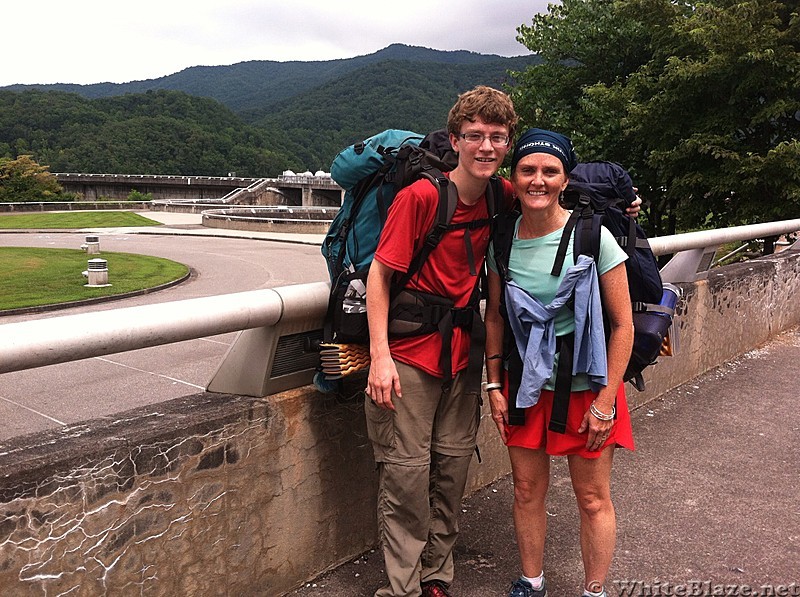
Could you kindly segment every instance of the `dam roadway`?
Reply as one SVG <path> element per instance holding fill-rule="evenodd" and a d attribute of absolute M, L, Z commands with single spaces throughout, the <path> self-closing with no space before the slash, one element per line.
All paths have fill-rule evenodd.
<path fill-rule="evenodd" d="M 322 235 L 297 235 L 282 233 L 249 233 L 202 228 L 199 215 L 147 212 L 144 216 L 163 222 L 165 226 L 156 228 L 10 232 L 0 233 L 0 246 L 58 248 L 79 248 L 89 233 L 99 235 L 100 251 L 137 253 L 167 258 L 191 267 L 191 276 L 187 281 L 161 291 L 106 302 L 35 313 L 1 316 L 0 325 L 20 321 L 225 294 L 325 280 L 328 274 L 319 247 Z M 25 434 L 72 425 L 90 419 L 203 391 L 237 334 L 231 333 L 221 335 L 0 375 L 0 441 Z M 114 272 L 109 271 L 109 281 L 113 283 Z"/>

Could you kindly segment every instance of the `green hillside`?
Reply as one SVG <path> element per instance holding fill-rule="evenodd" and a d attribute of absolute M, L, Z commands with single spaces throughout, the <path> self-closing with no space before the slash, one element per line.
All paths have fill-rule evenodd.
<path fill-rule="evenodd" d="M 243 176 L 264 176 L 279 173 L 287 167 L 299 166 L 295 157 L 270 149 L 265 131 L 243 123 L 240 118 L 217 101 L 173 91 L 158 91 L 92 100 L 61 91 L 36 91 L 13 92 L 0 90 L 0 157 L 14 157 L 30 153 L 38 163 L 49 166 L 52 172 L 81 172 L 131 174 L 198 175 L 219 176 L 234 171 Z"/>
<path fill-rule="evenodd" d="M 343 60 L 308 62 L 249 61 L 229 66 L 196 66 L 160 79 L 119 84 L 72 85 L 66 84 L 0 87 L 0 158 L 29 154 L 56 173 L 68 171 L 200 175 L 221 176 L 233 171 L 244 176 L 275 176 L 283 170 L 326 170 L 341 147 L 389 127 L 406 128 L 423 132 L 444 126 L 448 110 L 457 94 L 482 83 L 500 87 L 510 81 L 509 71 L 521 71 L 537 60 L 532 55 L 509 58 L 463 51 L 445 52 L 396 44 L 370 55 Z"/>
<path fill-rule="evenodd" d="M 372 54 L 348 59 L 303 62 L 249 61 L 226 66 L 195 66 L 161 78 L 126 83 L 68 84 L 14 85 L 0 88 L 17 91 L 32 89 L 67 91 L 90 99 L 157 90 L 183 91 L 191 95 L 216 99 L 235 112 L 262 110 L 278 102 L 291 98 L 360 69 L 381 62 L 402 60 L 424 64 L 479 65 L 508 60 L 494 55 L 486 55 L 465 51 L 442 51 L 399 44 L 394 44 Z M 522 61 L 529 62 L 533 59 L 527 55 Z"/>

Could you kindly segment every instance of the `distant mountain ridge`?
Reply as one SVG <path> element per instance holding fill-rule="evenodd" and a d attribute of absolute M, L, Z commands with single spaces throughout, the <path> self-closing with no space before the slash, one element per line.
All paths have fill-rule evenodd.
<path fill-rule="evenodd" d="M 514 85 L 513 73 L 521 72 L 540 61 L 534 54 L 512 57 L 479 54 L 467 51 L 445 51 L 395 44 L 373 54 L 346 59 L 311 62 L 248 61 L 228 66 L 195 66 L 161 78 L 123 83 L 20 85 L 0 87 L 0 156 L 30 153 L 57 167 L 59 171 L 92 171 L 103 163 L 110 173 L 137 173 L 222 175 L 233 170 L 253 176 L 275 176 L 280 163 L 298 171 L 328 170 L 335 155 L 344 147 L 390 127 L 425 132 L 445 127 L 447 112 L 458 94 L 480 84 L 501 88 Z M 75 114 L 80 113 L 87 126 L 78 127 Z M 91 148 L 114 148 L 99 154 Z M 169 172 L 154 169 L 170 163 Z"/>
<path fill-rule="evenodd" d="M 67 91 L 91 99 L 158 90 L 171 90 L 182 91 L 191 95 L 216 99 L 237 113 L 264 108 L 370 65 L 386 61 L 401 61 L 454 65 L 477 65 L 518 59 L 477 53 L 463 50 L 445 51 L 401 44 L 393 44 L 375 53 L 352 58 L 323 61 L 247 61 L 225 66 L 192 66 L 173 74 L 153 79 L 120 83 L 73 84 L 69 83 L 11 85 L 0 88 L 15 91 L 30 89 Z M 524 63 L 535 59 L 533 55 L 521 57 Z"/>

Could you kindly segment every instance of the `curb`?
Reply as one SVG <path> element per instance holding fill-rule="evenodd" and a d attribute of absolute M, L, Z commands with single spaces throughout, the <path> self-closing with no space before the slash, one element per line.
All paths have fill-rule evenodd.
<path fill-rule="evenodd" d="M 120 234 L 155 235 L 174 236 L 186 236 L 214 238 L 223 238 L 287 243 L 292 244 L 300 244 L 314 246 L 321 246 L 322 242 L 318 240 L 293 238 L 253 236 L 249 235 L 216 233 L 200 233 L 187 229 L 168 228 L 163 230 L 128 230 L 121 232 L 116 229 L 108 229 Z M 0 235 L 5 233 L 12 234 L 78 234 L 97 231 L 102 229 L 0 229 Z"/>

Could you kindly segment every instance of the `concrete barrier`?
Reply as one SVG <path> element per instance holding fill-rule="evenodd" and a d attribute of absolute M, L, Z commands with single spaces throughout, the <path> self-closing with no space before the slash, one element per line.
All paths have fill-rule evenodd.
<path fill-rule="evenodd" d="M 339 207 L 280 207 L 273 206 L 244 208 L 240 207 L 208 210 L 202 212 L 202 224 L 207 227 L 249 231 L 272 232 L 288 232 L 308 234 L 325 234 L 328 230 L 332 220 L 338 212 Z"/>
<path fill-rule="evenodd" d="M 59 211 L 122 210 L 136 210 L 141 211 L 150 209 L 150 202 L 144 201 L 115 201 L 86 201 L 64 202 L 32 202 L 0 203 L 0 213 L 54 212 Z"/>
<path fill-rule="evenodd" d="M 364 426 L 359 395 L 364 380 L 352 380 L 342 397 L 322 396 L 309 386 L 263 398 L 203 393 L 45 433 L 31 435 L 0 444 L 0 587 L 16 596 L 68 593 L 72 595 L 207 595 L 212 594 L 281 595 L 322 572 L 374 546 L 376 474 Z M 661 393 L 762 344 L 776 334 L 800 323 L 800 251 L 790 250 L 777 255 L 712 271 L 707 280 L 685 286 L 680 311 L 681 352 L 647 370 L 647 392 L 628 391 L 636 408 Z M 479 488 L 508 472 L 508 459 L 485 409 L 479 441 L 483 463 L 473 462 L 468 490 Z"/>
<path fill-rule="evenodd" d="M 792 248 L 773 255 L 710 270 L 706 279 L 690 284 L 682 284 L 684 295 L 678 307 L 678 323 L 680 346 L 677 356 L 661 358 L 657 364 L 645 370 L 646 391 L 641 393 L 628 386 L 629 405 L 635 409 L 665 392 L 766 342 L 778 333 L 800 324 L 800 304 L 796 299 L 800 290 L 800 249 Z"/>

